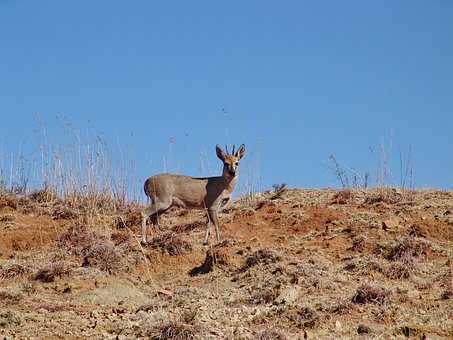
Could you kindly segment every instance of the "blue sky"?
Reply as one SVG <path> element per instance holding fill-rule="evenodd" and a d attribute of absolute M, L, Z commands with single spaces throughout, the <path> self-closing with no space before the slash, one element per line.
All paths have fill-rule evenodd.
<path fill-rule="evenodd" d="M 88 139 L 99 134 L 114 148 L 119 145 L 136 164 L 138 184 L 147 176 L 165 169 L 198 176 L 220 172 L 220 163 L 215 159 L 214 144 L 246 143 L 247 155 L 243 162 L 242 180 L 250 178 L 264 188 L 283 181 L 293 187 L 326 187 L 340 185 L 327 167 L 329 155 L 335 154 L 340 163 L 361 173 L 370 172 L 373 178 L 378 168 L 376 149 L 384 143 L 394 184 L 400 181 L 399 154 L 411 155 L 414 181 L 417 187 L 453 188 L 453 2 L 449 0 L 415 1 L 161 1 L 50 1 L 0 0 L 0 141 L 4 158 L 20 149 L 30 157 L 37 154 L 40 129 L 36 114 L 40 116 L 53 143 L 71 143 L 70 132 L 61 126 L 66 122 Z"/>

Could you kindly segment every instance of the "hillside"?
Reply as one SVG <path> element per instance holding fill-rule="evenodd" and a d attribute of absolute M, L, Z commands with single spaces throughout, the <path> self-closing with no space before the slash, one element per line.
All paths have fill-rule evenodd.
<path fill-rule="evenodd" d="M 160 231 L 152 230 L 150 245 L 144 248 L 138 243 L 140 218 L 138 205 L 101 200 L 61 199 L 43 191 L 24 196 L 0 192 L 0 336 L 8 338 L 85 338 L 224 339 L 415 338 L 439 339 L 453 337 L 452 269 L 453 191 L 401 191 L 390 189 L 340 191 L 327 190 L 290 190 L 266 193 L 238 200 L 220 214 L 224 243 L 202 247 L 205 218 L 201 211 L 173 210 L 160 219 Z"/>

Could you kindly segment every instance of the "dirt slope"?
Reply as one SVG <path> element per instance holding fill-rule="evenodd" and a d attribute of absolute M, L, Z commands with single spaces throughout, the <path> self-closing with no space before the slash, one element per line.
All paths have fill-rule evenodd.
<path fill-rule="evenodd" d="M 52 197 L 33 195 L 22 197 L 0 193 L 0 336 L 8 338 L 86 338 L 223 339 L 418 338 L 439 339 L 453 337 L 452 269 L 453 191 L 399 191 L 387 188 L 366 191 L 304 190 L 288 190 L 282 193 L 271 192 L 235 202 L 220 215 L 224 242 L 206 248 L 201 245 L 205 222 L 202 212 L 175 210 L 160 219 L 160 231 L 154 230 L 149 246 L 142 248 L 139 244 L 139 207 L 133 205 L 88 211 Z"/>

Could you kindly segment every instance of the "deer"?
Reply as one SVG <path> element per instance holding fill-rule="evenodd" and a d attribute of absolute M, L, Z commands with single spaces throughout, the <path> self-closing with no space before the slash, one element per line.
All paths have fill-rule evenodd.
<path fill-rule="evenodd" d="M 229 148 L 225 147 L 225 151 L 218 145 L 216 145 L 216 154 L 223 164 L 222 176 L 208 177 L 193 177 L 168 173 L 158 174 L 147 178 L 144 184 L 144 191 L 146 195 L 152 202 L 148 207 L 144 208 L 141 212 L 142 217 L 141 234 L 141 245 L 147 245 L 147 219 L 149 218 L 154 225 L 158 225 L 158 216 L 166 212 L 172 207 L 178 207 L 190 209 L 207 210 L 207 223 L 203 245 L 208 245 L 209 237 L 211 232 L 212 224 L 214 224 L 217 238 L 217 242 L 221 242 L 221 237 L 219 227 L 218 212 L 221 207 L 225 207 L 231 201 L 231 197 L 238 180 L 239 170 L 239 163 L 245 154 L 245 145 L 243 144 L 235 151 L 234 145 L 231 153 L 227 152 Z"/>

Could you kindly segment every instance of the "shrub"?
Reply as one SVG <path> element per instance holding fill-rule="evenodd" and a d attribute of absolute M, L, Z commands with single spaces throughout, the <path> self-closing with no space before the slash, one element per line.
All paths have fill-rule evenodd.
<path fill-rule="evenodd" d="M 23 266 L 19 264 L 13 264 L 8 266 L 0 268 L 0 280 L 10 280 L 28 274 L 29 270 Z"/>
<path fill-rule="evenodd" d="M 87 252 L 84 258 L 82 266 L 87 267 L 95 267 L 110 274 L 117 272 L 121 266 L 121 257 L 119 253 L 112 245 L 105 243 L 101 243 L 92 246 Z"/>
<path fill-rule="evenodd" d="M 256 251 L 248 256 L 244 265 L 242 269 L 240 270 L 244 271 L 259 264 L 268 264 L 277 262 L 281 260 L 281 256 L 274 251 L 273 250 L 265 249 L 261 249 L 257 251 Z"/>
<path fill-rule="evenodd" d="M 38 281 L 45 282 L 53 282 L 56 278 L 60 278 L 64 276 L 68 276 L 71 272 L 69 268 L 66 267 L 64 263 L 60 262 L 54 262 L 48 264 L 44 267 L 39 270 L 35 275 L 34 279 Z"/>
<path fill-rule="evenodd" d="M 417 239 L 406 237 L 391 248 L 387 256 L 387 259 L 393 261 L 400 260 L 404 260 L 408 262 L 410 261 L 412 257 L 418 257 L 422 255 L 426 255 L 426 253 L 429 248 L 428 244 Z"/>
<path fill-rule="evenodd" d="M 178 322 L 171 322 L 150 330 L 145 334 L 153 339 L 166 340 L 187 340 L 196 339 L 199 332 L 198 327 Z"/>
<path fill-rule="evenodd" d="M 149 245 L 153 248 L 159 249 L 164 253 L 166 253 L 172 256 L 179 255 L 188 252 L 192 251 L 192 245 L 181 237 L 181 236 L 175 233 L 171 232 L 167 232 L 156 236 L 152 239 Z"/>
<path fill-rule="evenodd" d="M 95 235 L 86 225 L 77 223 L 70 226 L 58 239 L 58 243 L 67 250 L 74 254 L 79 255 L 86 251 L 95 241 Z"/>
<path fill-rule="evenodd" d="M 383 288 L 370 284 L 362 284 L 357 290 L 355 294 L 352 299 L 352 302 L 357 304 L 374 303 L 381 303 L 389 296 L 389 291 Z"/>
<path fill-rule="evenodd" d="M 285 335 L 280 332 L 276 330 L 270 329 L 269 329 L 261 331 L 258 335 L 258 340 L 286 340 L 287 338 Z"/>
<path fill-rule="evenodd" d="M 332 199 L 332 204 L 342 204 L 340 205 L 346 204 L 353 198 L 353 194 L 352 194 L 351 190 L 345 189 L 343 189 L 334 194 L 333 198 Z"/>

